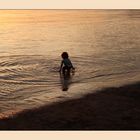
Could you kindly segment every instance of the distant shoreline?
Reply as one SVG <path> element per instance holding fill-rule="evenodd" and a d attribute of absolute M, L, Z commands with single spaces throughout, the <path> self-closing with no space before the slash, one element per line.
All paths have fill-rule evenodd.
<path fill-rule="evenodd" d="M 51 105 L 47 105 L 39 108 L 21 112 L 12 117 L 3 119 L 0 120 L 0 130 L 140 130 L 140 82 L 136 82 L 138 83 L 122 86 L 117 88 L 113 87 L 104 89 L 100 91 L 94 92 L 94 94 L 89 94 L 85 96 L 78 99 L 72 99 L 68 101 L 63 101 L 55 103 Z"/>

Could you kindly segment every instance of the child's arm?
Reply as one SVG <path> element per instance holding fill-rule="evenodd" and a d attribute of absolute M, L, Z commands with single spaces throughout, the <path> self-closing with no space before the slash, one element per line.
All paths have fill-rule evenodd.
<path fill-rule="evenodd" d="M 73 67 L 72 61 L 71 63 L 72 69 L 76 69 Z"/>
<path fill-rule="evenodd" d="M 63 61 L 61 61 L 61 65 L 59 71 L 60 72 L 61 72 L 63 64 Z"/>

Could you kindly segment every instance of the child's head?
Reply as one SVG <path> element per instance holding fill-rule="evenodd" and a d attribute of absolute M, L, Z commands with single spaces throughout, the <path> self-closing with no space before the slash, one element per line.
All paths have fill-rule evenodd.
<path fill-rule="evenodd" d="M 65 59 L 69 57 L 67 52 L 63 52 L 61 55 L 62 58 Z"/>

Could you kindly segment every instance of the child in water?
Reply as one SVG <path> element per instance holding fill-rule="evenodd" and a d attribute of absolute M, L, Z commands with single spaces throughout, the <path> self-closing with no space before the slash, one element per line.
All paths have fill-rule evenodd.
<path fill-rule="evenodd" d="M 73 69 L 74 70 L 75 69 L 72 64 L 72 63 L 69 58 L 69 56 L 67 52 L 63 52 L 61 55 L 61 56 L 63 59 L 61 63 L 60 69 L 59 71 L 60 73 L 62 69 L 63 74 L 65 74 L 66 70 L 68 74 L 70 74 L 70 70 Z M 64 66 L 63 67 L 63 65 L 64 65 Z"/>

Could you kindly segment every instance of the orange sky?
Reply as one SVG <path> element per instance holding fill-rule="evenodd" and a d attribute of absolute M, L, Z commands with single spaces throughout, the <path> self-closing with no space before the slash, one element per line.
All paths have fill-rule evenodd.
<path fill-rule="evenodd" d="M 36 8 L 41 9 L 39 8 L 52 9 L 95 9 L 93 8 L 100 9 L 116 8 L 123 9 L 132 9 L 136 8 L 139 9 L 140 7 L 140 1 L 138 0 L 0 0 L 0 9 L 29 9 Z"/>

